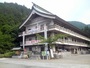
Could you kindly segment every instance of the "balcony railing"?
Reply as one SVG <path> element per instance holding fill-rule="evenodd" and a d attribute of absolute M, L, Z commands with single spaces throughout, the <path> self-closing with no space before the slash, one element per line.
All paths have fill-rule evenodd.
<path fill-rule="evenodd" d="M 52 29 L 57 30 L 70 35 L 81 38 L 82 39 L 90 41 L 90 39 L 84 36 L 73 31 L 69 29 L 63 27 L 55 24 L 56 25 L 52 25 L 48 26 L 48 30 L 54 30 Z"/>
<path fill-rule="evenodd" d="M 59 40 L 55 41 L 61 44 L 72 45 L 76 46 L 74 45 L 79 46 L 83 46 L 87 47 L 89 45 L 83 42 L 75 41 L 62 39 L 57 39 Z"/>
<path fill-rule="evenodd" d="M 24 32 L 26 36 L 27 35 L 36 34 L 37 33 L 44 32 L 44 30 L 37 29 L 33 29 L 33 30 L 26 31 Z M 23 35 L 23 32 L 21 32 L 20 34 L 19 32 L 19 37 Z"/>
<path fill-rule="evenodd" d="M 38 45 L 36 44 L 40 43 L 40 40 L 33 40 L 29 41 L 25 41 L 25 46 L 34 45 Z M 20 42 L 20 46 L 23 46 L 23 44 L 24 43 Z"/>
<path fill-rule="evenodd" d="M 56 42 L 56 43 L 68 45 L 81 46 L 87 47 L 88 45 L 88 44 L 81 42 L 69 40 L 62 39 L 58 39 Z M 30 41 L 25 41 L 25 46 L 36 45 L 37 45 L 42 41 L 40 40 L 32 40 Z M 20 42 L 20 46 L 23 46 L 22 42 Z"/>

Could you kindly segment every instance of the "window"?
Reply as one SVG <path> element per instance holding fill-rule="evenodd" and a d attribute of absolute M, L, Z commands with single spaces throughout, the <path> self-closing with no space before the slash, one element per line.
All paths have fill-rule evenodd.
<path fill-rule="evenodd" d="M 71 40 L 74 41 L 74 39 Z"/>
<path fill-rule="evenodd" d="M 44 24 L 41 24 L 40 29 L 40 30 L 44 30 Z"/>
<path fill-rule="evenodd" d="M 67 36 L 66 38 L 65 36 L 65 40 L 68 40 Z"/>
<path fill-rule="evenodd" d="M 35 29 L 37 29 L 37 26 L 35 26 Z"/>
<path fill-rule="evenodd" d="M 32 29 L 27 29 L 30 30 Z"/>
<path fill-rule="evenodd" d="M 33 39 L 30 37 L 29 40 L 30 41 Z"/>

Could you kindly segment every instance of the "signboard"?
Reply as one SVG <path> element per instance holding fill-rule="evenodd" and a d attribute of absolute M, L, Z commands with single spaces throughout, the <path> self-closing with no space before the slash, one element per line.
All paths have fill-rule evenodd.
<path fill-rule="evenodd" d="M 42 56 L 46 56 L 46 51 L 42 51 Z"/>
<path fill-rule="evenodd" d="M 40 40 L 33 40 L 29 41 L 26 41 L 27 46 L 28 45 L 31 45 L 36 44 L 40 42 Z"/>

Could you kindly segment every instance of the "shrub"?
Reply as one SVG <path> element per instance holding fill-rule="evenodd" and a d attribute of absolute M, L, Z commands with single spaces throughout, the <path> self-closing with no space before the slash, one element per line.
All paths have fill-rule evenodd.
<path fill-rule="evenodd" d="M 0 58 L 5 58 L 3 57 L 8 58 L 13 57 L 11 56 L 15 54 L 15 52 L 6 52 L 8 53 L 0 54 Z"/>
<path fill-rule="evenodd" d="M 0 54 L 0 58 L 3 58 L 4 56 L 4 54 Z"/>

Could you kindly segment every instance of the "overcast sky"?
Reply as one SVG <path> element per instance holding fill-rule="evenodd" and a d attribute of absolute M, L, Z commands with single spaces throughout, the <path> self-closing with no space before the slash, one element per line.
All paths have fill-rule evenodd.
<path fill-rule="evenodd" d="M 11 3 L 9 2 L 17 3 L 21 5 L 25 5 L 26 7 L 31 8 L 32 5 L 32 1 L 33 2 L 38 5 L 52 13 L 67 21 L 78 21 L 82 22 L 86 24 L 90 24 L 90 0 L 0 0 L 0 2 L 7 2 Z"/>

